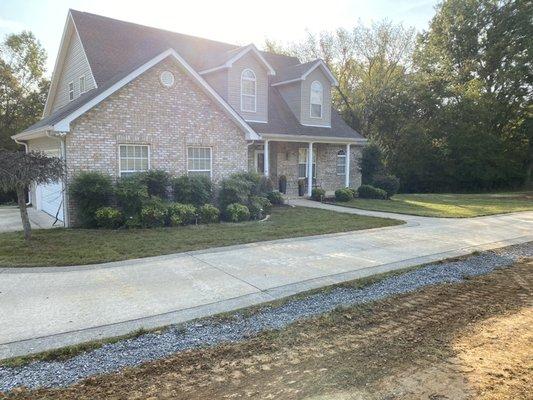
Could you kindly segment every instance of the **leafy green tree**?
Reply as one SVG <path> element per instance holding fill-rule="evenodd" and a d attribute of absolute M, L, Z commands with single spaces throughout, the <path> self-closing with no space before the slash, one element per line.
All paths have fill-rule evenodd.
<path fill-rule="evenodd" d="M 41 117 L 49 86 L 49 80 L 44 76 L 46 59 L 46 52 L 31 32 L 23 31 L 21 34 L 9 34 L 0 45 L 0 148 L 16 149 L 17 145 L 10 137 L 26 128 L 37 121 Z"/>

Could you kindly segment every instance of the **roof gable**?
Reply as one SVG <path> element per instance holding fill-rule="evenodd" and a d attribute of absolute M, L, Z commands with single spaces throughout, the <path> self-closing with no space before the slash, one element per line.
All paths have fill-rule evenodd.
<path fill-rule="evenodd" d="M 226 58 L 222 63 L 206 69 L 200 71 L 200 74 L 205 74 L 217 71 L 221 69 L 227 68 L 231 68 L 234 63 L 248 54 L 254 55 L 263 65 L 266 69 L 269 75 L 275 75 L 276 73 L 274 69 L 268 62 L 258 49 L 252 44 L 239 49 L 236 49 L 226 52 L 226 54 L 221 56 Z"/>
<path fill-rule="evenodd" d="M 319 59 L 310 62 L 297 65 L 288 66 L 280 71 L 279 72 L 275 80 L 273 81 L 272 86 L 276 86 L 295 82 L 305 80 L 309 74 L 310 74 L 319 67 L 332 85 L 337 86 L 338 82 L 329 69 L 323 60 Z"/>

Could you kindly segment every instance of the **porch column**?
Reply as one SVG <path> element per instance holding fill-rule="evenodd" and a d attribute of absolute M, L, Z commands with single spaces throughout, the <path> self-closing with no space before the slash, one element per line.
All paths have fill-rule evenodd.
<path fill-rule="evenodd" d="M 269 142 L 270 141 L 266 140 L 264 142 L 264 174 L 267 178 L 269 175 Z"/>
<path fill-rule="evenodd" d="M 350 144 L 347 144 L 346 147 L 345 167 L 345 186 L 348 187 L 349 187 L 350 181 Z"/>
<path fill-rule="evenodd" d="M 313 144 L 311 141 L 308 146 L 308 152 L 307 157 L 308 163 L 307 167 L 308 173 L 308 196 L 310 197 L 312 194 L 313 173 Z"/>

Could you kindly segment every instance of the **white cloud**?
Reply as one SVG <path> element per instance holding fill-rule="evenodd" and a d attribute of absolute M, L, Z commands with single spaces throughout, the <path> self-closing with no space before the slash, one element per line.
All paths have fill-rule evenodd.
<path fill-rule="evenodd" d="M 0 17 L 0 29 L 12 32 L 15 31 L 20 31 L 28 28 L 24 25 L 24 24 L 18 21 L 10 20 Z"/>

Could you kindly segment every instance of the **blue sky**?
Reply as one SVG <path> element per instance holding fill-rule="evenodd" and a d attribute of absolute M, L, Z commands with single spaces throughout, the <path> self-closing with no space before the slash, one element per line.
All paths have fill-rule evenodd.
<path fill-rule="evenodd" d="M 317 32 L 325 30 L 333 30 L 339 27 L 351 28 L 360 20 L 366 24 L 386 18 L 406 26 L 413 26 L 418 30 L 426 29 L 433 14 L 436 0 L 287 0 L 254 1 L 250 0 L 189 0 L 185 1 L 173 0 L 128 1 L 120 0 L 0 0 L 0 36 L 25 29 L 32 30 L 48 52 L 48 74 L 51 74 L 67 13 L 69 8 L 90 12 L 124 20 L 174 31 L 237 44 L 247 44 L 251 42 L 262 48 L 265 38 L 286 42 L 298 41 L 305 37 L 306 31 Z"/>

